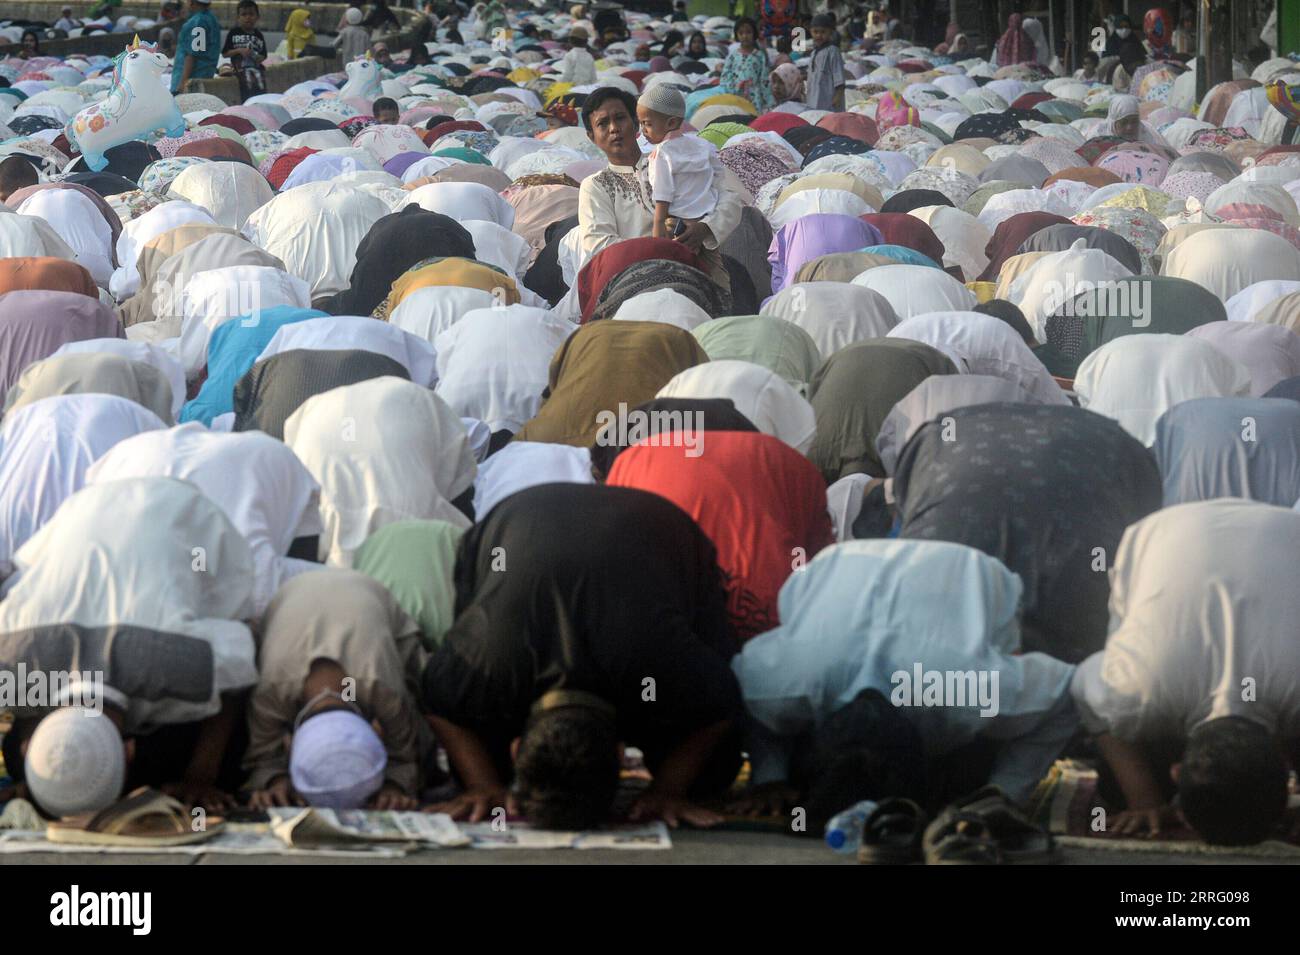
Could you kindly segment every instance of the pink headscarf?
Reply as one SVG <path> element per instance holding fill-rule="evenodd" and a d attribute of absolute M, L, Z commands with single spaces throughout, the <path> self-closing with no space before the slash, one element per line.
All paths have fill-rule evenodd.
<path fill-rule="evenodd" d="M 1023 15 L 1014 12 L 1008 19 L 1008 28 L 997 43 L 997 66 L 1002 67 L 1036 60 L 1036 48 L 1034 42 L 1023 28 Z"/>
<path fill-rule="evenodd" d="M 882 96 L 878 103 L 876 117 L 877 128 L 882 132 L 892 127 L 908 125 L 920 127 L 919 111 L 913 107 L 897 92 L 888 92 Z"/>

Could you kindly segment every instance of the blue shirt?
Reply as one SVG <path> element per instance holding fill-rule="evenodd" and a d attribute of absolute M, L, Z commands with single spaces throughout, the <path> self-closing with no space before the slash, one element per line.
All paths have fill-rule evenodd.
<path fill-rule="evenodd" d="M 1018 611 L 1023 588 L 1019 578 L 994 558 L 966 546 L 941 541 L 852 541 L 829 548 L 787 580 L 779 595 L 780 626 L 749 641 L 732 661 L 751 719 L 747 739 L 755 784 L 786 779 L 794 741 L 800 734 L 817 728 L 864 689 L 873 688 L 891 700 L 917 729 L 927 756 L 944 756 L 980 736 L 999 745 L 990 782 L 1000 785 L 1013 800 L 1025 800 L 1072 735 L 1079 722 L 1069 691 L 1075 667 L 1038 652 L 1022 653 Z M 962 699 L 928 696 L 941 678 L 944 686 L 963 690 Z"/>
<path fill-rule="evenodd" d="M 186 20 L 179 31 L 176 56 L 174 61 L 171 88 L 172 93 L 178 93 L 186 59 L 191 58 L 195 61 L 190 74 L 190 79 L 215 77 L 221 46 L 221 27 L 215 16 L 207 10 L 202 10 Z"/>

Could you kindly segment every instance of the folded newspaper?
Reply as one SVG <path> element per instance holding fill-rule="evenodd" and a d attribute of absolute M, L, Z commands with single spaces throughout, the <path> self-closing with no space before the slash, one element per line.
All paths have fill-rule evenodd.
<path fill-rule="evenodd" d="M 468 846 L 472 842 L 446 814 L 414 812 L 281 808 L 269 809 L 271 832 L 289 847 L 308 848 L 365 843 L 413 843 L 442 848 Z"/>

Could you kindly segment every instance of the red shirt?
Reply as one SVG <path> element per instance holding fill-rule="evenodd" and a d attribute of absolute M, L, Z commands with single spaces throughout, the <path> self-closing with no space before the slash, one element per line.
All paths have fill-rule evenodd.
<path fill-rule="evenodd" d="M 781 586 L 795 569 L 805 565 L 824 547 L 835 542 L 827 506 L 825 482 L 813 464 L 777 438 L 757 432 L 695 431 L 686 442 L 675 432 L 661 433 L 622 452 L 611 470 L 607 484 L 646 490 L 668 499 L 692 516 L 716 547 L 728 594 L 728 612 L 739 640 L 744 641 L 779 624 L 777 597 Z"/>

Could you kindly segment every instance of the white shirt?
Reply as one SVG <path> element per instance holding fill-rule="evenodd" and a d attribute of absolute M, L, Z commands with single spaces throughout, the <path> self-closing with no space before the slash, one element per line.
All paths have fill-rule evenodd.
<path fill-rule="evenodd" d="M 718 183 L 721 178 L 721 163 L 713 146 L 698 136 L 680 134 L 671 136 L 658 145 L 649 156 L 648 171 L 652 201 L 657 202 L 668 202 L 670 215 L 688 219 L 699 219 L 716 209 L 719 196 Z"/>
<path fill-rule="evenodd" d="M 558 81 L 571 83 L 576 86 L 592 84 L 596 83 L 598 78 L 594 60 L 586 48 L 572 48 L 561 60 Z"/>
<path fill-rule="evenodd" d="M 1092 732 L 1108 732 L 1126 741 L 1183 736 L 1204 721 L 1226 716 L 1249 717 L 1285 737 L 1300 735 L 1300 645 L 1294 625 L 1300 614 L 1300 590 L 1294 586 L 1293 570 L 1300 547 L 1300 515 L 1288 509 L 1236 499 L 1221 499 L 1166 507 L 1126 530 L 1112 567 L 1111 626 L 1105 649 L 1083 661 L 1075 675 L 1071 689 L 1085 726 Z"/>
<path fill-rule="evenodd" d="M 653 205 L 650 199 L 646 157 L 642 157 L 635 166 L 610 165 L 600 172 L 583 180 L 579 191 L 579 225 L 583 264 L 606 246 L 627 239 L 651 236 L 653 225 Z M 705 248 L 715 249 L 730 236 L 740 220 L 742 206 L 739 195 L 742 188 L 737 180 L 735 185 L 721 186 L 716 208 L 703 219 L 713 236 L 705 241 Z M 724 168 L 724 177 L 732 177 L 731 173 Z"/>

